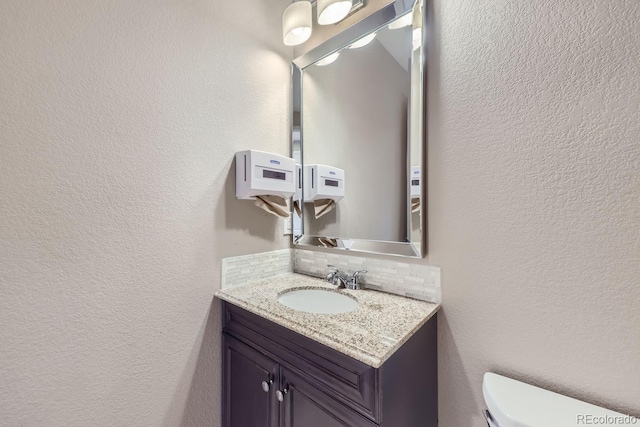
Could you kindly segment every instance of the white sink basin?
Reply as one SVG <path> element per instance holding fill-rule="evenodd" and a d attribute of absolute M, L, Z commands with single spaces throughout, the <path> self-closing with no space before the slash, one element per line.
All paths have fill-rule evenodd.
<path fill-rule="evenodd" d="M 299 289 L 286 292 L 278 297 L 278 302 L 286 306 L 295 310 L 311 313 L 326 314 L 332 314 L 347 313 L 353 311 L 358 307 L 358 303 L 354 298 L 334 291 L 321 289 Z"/>

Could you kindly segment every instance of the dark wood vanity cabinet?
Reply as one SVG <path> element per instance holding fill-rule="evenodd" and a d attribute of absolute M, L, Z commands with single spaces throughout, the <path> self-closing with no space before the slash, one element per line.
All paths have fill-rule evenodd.
<path fill-rule="evenodd" d="M 437 427 L 437 364 L 436 315 L 424 325 L 379 368 L 374 368 L 308 338 L 231 304 L 223 302 L 223 427 Z"/>

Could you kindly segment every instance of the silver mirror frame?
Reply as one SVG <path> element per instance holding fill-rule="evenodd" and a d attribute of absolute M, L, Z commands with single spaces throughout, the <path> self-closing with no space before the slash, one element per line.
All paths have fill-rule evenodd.
<path fill-rule="evenodd" d="M 411 12 L 416 3 L 421 0 L 396 0 L 334 36 L 315 48 L 293 60 L 291 70 L 292 115 L 291 126 L 291 148 L 293 157 L 294 146 L 299 143 L 301 159 L 304 153 L 302 123 L 302 78 L 304 69 L 314 64 L 318 61 L 344 48 L 360 38 L 382 28 L 401 16 Z M 422 0 L 422 42 L 419 48 L 421 65 L 420 86 L 417 91 L 421 96 L 420 104 L 422 112 L 420 132 L 420 138 L 422 142 L 422 188 L 420 224 L 422 231 L 418 251 L 414 242 L 399 242 L 357 239 L 349 239 L 356 242 L 351 249 L 347 250 L 343 248 L 322 246 L 322 241 L 329 239 L 340 240 L 341 237 L 310 236 L 304 234 L 304 220 L 302 220 L 302 234 L 298 236 L 293 233 L 293 244 L 309 248 L 323 248 L 344 252 L 387 255 L 414 258 L 423 258 L 427 251 L 427 204 L 426 200 L 427 187 L 426 122 L 425 118 L 426 80 L 425 62 L 426 58 L 426 31 L 427 15 L 426 0 Z M 409 218 L 407 225 L 409 237 L 411 230 L 411 209 L 407 214 Z"/>

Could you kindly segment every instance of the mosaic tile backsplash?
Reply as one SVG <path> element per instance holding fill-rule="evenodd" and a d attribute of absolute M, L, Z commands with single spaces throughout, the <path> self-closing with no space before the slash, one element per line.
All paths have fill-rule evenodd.
<path fill-rule="evenodd" d="M 395 260 L 365 257 L 296 249 L 294 253 L 294 272 L 319 277 L 325 277 L 329 271 L 328 264 L 333 265 L 342 271 L 353 272 L 359 270 L 367 270 L 367 274 L 363 276 L 364 287 L 432 302 L 441 303 L 441 290 L 440 286 L 441 278 L 440 268 L 424 264 L 401 262 Z"/>
<path fill-rule="evenodd" d="M 222 259 L 222 289 L 242 285 L 280 275 L 294 272 L 317 277 L 324 277 L 329 273 L 328 263 L 342 270 L 348 272 L 359 270 L 368 270 L 362 281 L 365 287 L 427 301 L 441 303 L 441 275 L 440 268 L 420 263 L 411 263 L 392 260 L 297 249 L 286 249 L 277 251 Z"/>
<path fill-rule="evenodd" d="M 234 286 L 239 286 L 272 277 L 293 272 L 294 261 L 292 249 L 285 249 L 276 251 L 266 252 L 249 255 L 227 258 L 223 259 L 221 269 L 222 273 L 221 282 L 221 288 L 224 289 Z"/>

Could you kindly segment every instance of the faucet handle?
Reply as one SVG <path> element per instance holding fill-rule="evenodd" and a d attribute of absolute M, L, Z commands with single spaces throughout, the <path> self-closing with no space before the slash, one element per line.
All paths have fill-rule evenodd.
<path fill-rule="evenodd" d="M 367 273 L 367 270 L 357 270 L 359 271 L 354 272 L 352 276 L 353 281 L 355 285 L 359 284 L 359 280 L 360 275 L 363 275 Z"/>
<path fill-rule="evenodd" d="M 344 273 L 340 272 L 338 268 L 332 265 L 327 265 L 328 267 L 334 269 L 326 277 L 326 281 L 333 284 L 339 288 L 345 288 L 348 279 Z"/>
<path fill-rule="evenodd" d="M 328 265 L 326 266 L 330 268 L 334 271 L 329 272 L 326 276 L 325 280 L 328 282 L 333 283 L 335 278 L 339 271 L 335 266 L 331 265 Z"/>

